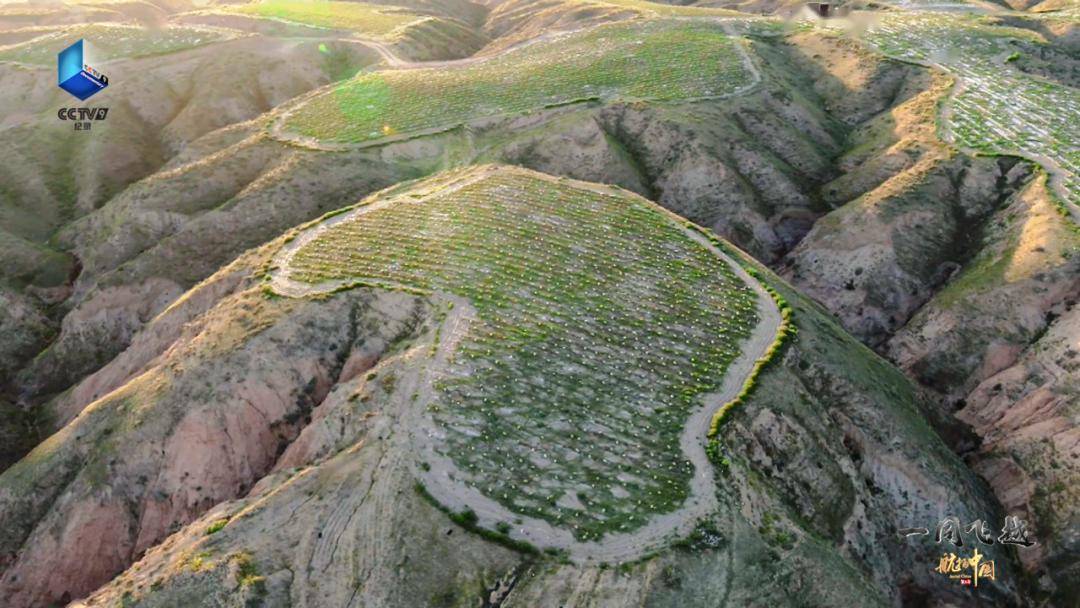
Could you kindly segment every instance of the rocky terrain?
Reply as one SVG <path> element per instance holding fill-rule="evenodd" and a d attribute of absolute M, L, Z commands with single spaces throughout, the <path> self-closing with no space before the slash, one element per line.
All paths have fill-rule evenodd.
<path fill-rule="evenodd" d="M 307 606 L 1072 605 L 1080 550 L 1077 504 L 1080 235 L 1036 159 L 964 152 L 943 140 L 939 120 L 955 81 L 943 71 L 887 58 L 860 37 L 725 11 L 770 12 L 786 8 L 757 3 L 692 3 L 715 11 L 668 17 L 673 5 L 634 1 L 404 1 L 371 5 L 424 18 L 389 37 L 355 29 L 239 16 L 225 5 L 178 2 L 5 5 L 0 12 L 0 141 L 0 336 L 0 605 Z M 407 387 L 433 372 L 422 364 L 445 320 L 439 297 L 369 286 L 297 298 L 275 292 L 266 285 L 276 254 L 297 236 L 296 227 L 400 183 L 483 162 L 508 164 L 633 192 L 719 235 L 734 257 L 792 305 L 796 333 L 721 427 L 712 461 L 716 507 L 688 533 L 633 561 L 591 562 L 515 541 L 526 537 L 462 515 L 424 491 L 408 429 L 418 407 Z M 340 150 L 283 139 L 273 128 L 321 93 L 361 71 L 478 65 L 556 32 L 666 18 L 716 20 L 744 49 L 754 84 L 732 96 L 664 101 L 604 97 L 475 119 L 435 133 Z M 55 115 L 74 101 L 52 85 L 52 64 L 2 58 L 64 41 L 49 30 L 86 22 L 203 30 L 198 43 L 163 53 L 128 51 L 101 66 L 114 83 L 88 105 L 110 107 L 109 119 L 80 135 Z M 931 540 L 896 536 L 899 527 L 932 526 L 947 514 L 999 523 L 1006 514 L 1023 516 L 1040 544 L 1027 550 L 986 549 L 1002 574 L 974 594 L 932 571 L 941 551 Z M 1043 35 L 1046 51 L 1018 59 L 1019 70 L 1075 86 L 1075 17 L 1047 4 L 994 15 L 994 21 Z"/>

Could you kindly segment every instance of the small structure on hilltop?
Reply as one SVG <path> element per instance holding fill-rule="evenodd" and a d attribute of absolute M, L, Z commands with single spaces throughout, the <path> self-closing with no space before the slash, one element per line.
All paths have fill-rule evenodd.
<path fill-rule="evenodd" d="M 834 17 L 839 17 L 848 15 L 851 11 L 851 7 L 846 5 L 842 2 L 807 2 L 806 7 L 816 16 L 820 18 L 826 19 Z"/>

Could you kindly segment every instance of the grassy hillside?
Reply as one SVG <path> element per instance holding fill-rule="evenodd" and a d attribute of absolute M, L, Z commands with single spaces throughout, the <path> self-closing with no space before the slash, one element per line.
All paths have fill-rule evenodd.
<path fill-rule="evenodd" d="M 39 65 L 55 65 L 57 54 L 78 39 L 83 39 L 92 45 L 94 61 L 106 61 L 119 58 L 129 58 L 172 53 L 205 44 L 229 39 L 233 36 L 221 31 L 202 28 L 171 26 L 151 29 L 142 27 L 116 24 L 82 24 L 61 28 L 50 28 L 31 40 L 0 48 L 0 61 L 11 61 Z"/>
<path fill-rule="evenodd" d="M 0 477 L 0 605 L 46 605 L 100 591 L 98 605 L 624 606 L 917 604 L 926 597 L 963 605 L 967 590 L 928 572 L 939 546 L 896 540 L 897 525 L 930 525 L 944 513 L 1001 521 L 993 498 L 925 421 L 933 412 L 915 383 L 842 330 L 828 313 L 747 259 L 791 304 L 799 334 L 780 349 L 721 428 L 711 467 L 688 462 L 683 436 L 707 399 L 738 367 L 741 340 L 766 312 L 728 265 L 645 202 L 609 189 L 514 170 L 461 172 L 399 186 L 231 261 L 243 250 L 382 187 L 484 158 L 624 186 L 779 259 L 831 205 L 839 206 L 919 160 L 919 145 L 894 145 L 911 117 L 895 107 L 921 89 L 915 66 L 828 49 L 817 34 L 733 37 L 716 21 L 637 19 L 720 15 L 721 11 L 636 0 L 571 0 L 503 39 L 478 4 L 467 25 L 416 0 L 402 10 L 381 2 L 267 0 L 193 10 L 261 34 L 211 46 L 180 27 L 153 41 L 134 27 L 95 26 L 14 34 L 0 52 L 36 68 L 6 64 L 11 99 L 28 98 L 8 120 L 0 193 L 0 277 L 15 284 L 60 285 L 82 267 L 62 333 L 0 297 L 0 371 L 23 369 L 19 391 L 48 402 L 60 431 Z M 1042 41 L 972 20 L 971 27 L 886 27 L 872 34 L 908 61 L 949 61 L 972 85 L 1002 73 L 998 80 L 957 92 L 951 125 L 962 145 L 991 155 L 1018 141 L 1071 160 L 1073 89 L 1019 67 Z M 1076 239 L 1042 195 L 995 216 L 973 261 L 941 299 L 964 335 L 998 337 L 1027 317 L 1025 345 L 1059 314 L 1036 306 L 1017 312 L 1026 296 L 1063 293 L 1076 275 Z M 79 31 L 98 38 L 111 58 L 155 55 L 153 79 L 125 78 L 109 122 L 73 146 L 69 131 L 41 131 L 65 97 L 47 77 L 54 46 Z M 604 556 L 591 563 L 523 548 L 510 528 L 542 523 L 581 540 L 615 541 L 698 504 L 700 471 L 715 501 L 694 532 L 667 535 L 637 562 Z M 939 192 L 897 179 L 895 198 L 866 198 L 882 214 L 909 213 L 919 224 L 904 233 L 904 255 L 924 263 L 943 228 L 976 223 L 924 214 Z M 286 101 L 379 59 L 359 38 L 379 38 L 401 58 L 449 58 L 471 54 L 487 40 L 482 60 L 364 73 L 288 113 Z M 510 512 L 504 520 L 428 503 L 415 485 L 439 474 Z M 0 469 L 51 426 L 0 398 Z M 264 127 L 282 115 L 285 133 L 360 147 L 439 132 L 402 145 L 334 152 L 292 145 Z M 912 367 L 917 376 L 965 379 L 977 360 Z M 1012 575 L 986 587 L 986 601 L 1018 605 Z M 618 18 L 633 21 L 547 36 L 494 58 L 523 39 Z M 1071 515 L 1065 491 L 1039 498 L 1055 519 Z M 924 342 L 945 355 L 971 348 L 929 332 Z M 958 173 L 935 172 L 944 186 L 980 169 L 957 156 Z M 272 291 L 282 276 L 311 297 L 286 298 Z M 843 227 L 880 244 L 886 233 L 863 224 Z M 1069 478 L 1037 475 L 1041 493 Z M 938 328 L 932 299 L 919 326 Z M 172 67 L 161 53 L 195 48 Z M 854 129 L 875 114 L 873 138 Z M 856 276 L 891 277 L 861 264 Z M 749 47 L 764 81 L 743 60 Z M 52 251 L 71 246 L 80 264 Z M 1019 570 L 993 547 L 1004 571 Z M 1070 463 L 1046 458 L 1043 471 Z M 272 262 L 282 246 L 296 255 Z M 983 289 L 1006 282 L 1009 294 Z"/>
<path fill-rule="evenodd" d="M 739 343 L 756 323 L 754 295 L 718 256 L 692 239 L 666 215 L 637 198 L 592 190 L 521 171 L 474 169 L 451 181 L 437 179 L 389 197 L 377 197 L 298 247 L 287 268 L 288 277 L 306 283 L 364 281 L 453 294 L 468 299 L 479 317 L 456 340 L 449 371 L 435 383 L 435 397 L 428 407 L 444 436 L 438 449 L 455 462 L 465 480 L 512 511 L 574 529 L 580 539 L 596 538 L 608 531 L 628 531 L 646 523 L 650 514 L 672 511 L 686 500 L 692 468 L 678 444 L 687 417 L 706 393 L 718 390 L 727 366 L 739 354 Z"/>
<path fill-rule="evenodd" d="M 591 4 L 610 5 L 622 8 L 632 9 L 647 14 L 653 14 L 662 16 L 687 17 L 746 16 L 734 11 L 709 7 L 693 6 L 684 6 L 677 4 L 669 4 L 661 2 L 651 2 L 647 0 L 583 0 L 581 4 Z"/>
<path fill-rule="evenodd" d="M 829 315 L 748 259 L 742 260 L 792 303 L 799 333 L 760 377 L 757 389 L 720 431 L 718 509 L 687 538 L 631 564 L 581 564 L 509 550 L 471 532 L 465 515 L 449 518 L 412 490 L 423 464 L 409 430 L 424 402 L 413 398 L 413 382 L 473 366 L 472 395 L 438 413 L 462 430 L 510 432 L 487 448 L 476 439 L 447 434 L 465 464 L 473 447 L 520 475 L 509 449 L 543 438 L 560 447 L 596 424 L 629 421 L 666 432 L 649 405 L 658 395 L 652 385 L 636 396 L 608 397 L 603 372 L 621 373 L 653 352 L 664 341 L 640 339 L 628 349 L 612 341 L 642 328 L 591 328 L 594 335 L 569 336 L 576 352 L 536 361 L 504 399 L 478 392 L 529 353 L 606 312 L 537 297 L 552 290 L 572 301 L 579 278 L 566 254 L 598 269 L 589 275 L 620 300 L 612 312 L 645 310 L 665 293 L 624 301 L 640 272 L 660 272 L 674 297 L 705 301 L 722 275 L 697 276 L 716 262 L 699 259 L 697 244 L 632 204 L 628 208 L 588 186 L 537 178 L 460 183 L 460 174 L 401 186 L 380 196 L 392 202 L 359 215 L 337 215 L 312 244 L 327 240 L 317 280 L 362 276 L 451 293 L 475 289 L 476 317 L 463 331 L 451 322 L 468 304 L 447 310 L 447 297 L 365 286 L 302 298 L 265 297 L 256 284 L 281 247 L 304 249 L 304 231 L 295 231 L 255 251 L 194 289 L 148 328 L 140 342 L 110 366 L 110 374 L 149 366 L 142 378 L 125 382 L 0 480 L 0 514 L 19 523 L 34 552 L 60 560 L 61 578 L 18 564 L 15 572 L 38 583 L 39 597 L 60 595 L 80 559 L 83 534 L 106 516 L 150 539 L 181 529 L 94 595 L 99 605 L 166 606 L 258 600 L 273 606 L 299 596 L 319 605 L 340 605 L 353 598 L 366 605 L 469 606 L 496 591 L 506 607 L 589 604 L 673 606 L 769 604 L 775 606 L 888 605 L 883 598 L 927 594 L 959 602 L 966 590 L 925 567 L 938 557 L 935 543 L 896 542 L 896 525 L 932 520 L 945 511 L 969 520 L 997 516 L 986 492 L 922 419 L 919 393 L 911 381 L 842 331 Z M 648 476 L 679 457 L 654 437 L 627 437 L 614 455 L 603 431 L 572 444 L 584 458 L 624 459 L 652 441 L 657 447 L 631 474 Z M 597 378 L 556 400 L 552 388 L 577 365 Z M 456 334 L 462 349 L 449 369 L 432 364 L 431 349 Z M 468 360 L 464 350 L 504 328 L 509 346 Z M 192 492 L 182 507 L 164 507 L 149 496 L 198 486 L 217 503 Z M 530 302 L 551 318 L 541 335 L 514 313 Z M 536 482 L 557 489 L 573 473 L 558 462 Z M 980 587 L 988 599 L 1012 600 L 1009 580 Z M 518 220 L 499 231 L 483 226 L 493 213 Z M 653 321 L 643 331 L 682 332 L 681 323 Z M 540 425 L 564 415 L 574 427 L 558 432 Z M 435 221 L 456 213 L 462 235 Z M 215 455 L 206 458 L 206 443 L 184 439 L 214 436 Z M 283 399 L 256 399 L 268 382 Z M 600 370 L 593 370 L 594 345 L 604 345 Z M 132 519 L 144 509 L 164 514 L 152 521 Z M 673 311 L 696 308 L 696 303 L 673 301 Z M 38 481 L 56 493 L 25 491 Z M 526 412 L 496 411 L 526 402 Z M 480 280 L 456 270 L 465 262 Z M 992 557 L 1012 568 L 995 546 Z M 467 241 L 481 258 L 460 250 Z M 572 216 L 585 228 L 563 225 Z M 263 419 L 254 406 L 272 407 Z"/>
<path fill-rule="evenodd" d="M 397 135 L 450 128 L 475 119 L 522 112 L 589 99 L 629 99 L 674 100 L 728 95 L 754 82 L 736 47 L 741 42 L 726 35 L 718 25 L 677 21 L 609 25 L 541 41 L 492 58 L 459 67 L 365 73 L 306 104 L 285 122 L 285 130 L 323 140 L 360 143 Z"/>
<path fill-rule="evenodd" d="M 255 2 L 228 7 L 225 11 L 267 18 L 271 18 L 300 24 L 334 29 L 349 30 L 365 35 L 383 37 L 402 27 L 415 23 L 424 17 L 399 8 L 347 1 L 327 0 L 259 0 Z"/>
<path fill-rule="evenodd" d="M 755 61 L 763 68 L 763 85 L 746 96 L 686 104 L 615 103 L 553 108 L 525 117 L 485 123 L 485 128 L 420 139 L 396 149 L 392 157 L 375 148 L 329 153 L 288 146 L 261 136 L 241 144 L 223 134 L 220 146 L 202 147 L 185 155 L 187 160 L 124 191 L 99 210 L 61 232 L 78 249 L 84 277 L 99 277 L 98 290 L 85 300 L 95 300 L 105 286 L 129 285 L 160 276 L 190 287 L 244 249 L 255 245 L 296 224 L 349 203 L 399 180 L 423 176 L 446 167 L 475 161 L 516 163 L 553 174 L 615 184 L 647 194 L 665 207 L 710 227 L 765 258 L 805 232 L 813 180 L 830 177 L 829 157 L 839 147 L 831 133 L 843 133 L 822 109 L 838 103 L 833 96 L 823 99 L 807 88 L 819 80 L 810 57 L 832 62 L 830 50 L 754 42 Z M 837 85 L 843 117 L 850 106 L 867 115 L 884 107 L 896 96 L 896 63 L 881 62 L 869 71 L 877 88 L 854 95 Z M 38 379 L 71 372 L 71 356 L 82 361 L 99 347 L 87 345 L 91 331 L 70 331 L 60 338 L 33 373 Z M 165 212 L 177 222 L 162 224 L 155 219 Z M 808 61 L 792 66 L 792 57 L 805 54 Z M 781 77 L 788 72 L 806 76 L 797 80 Z"/>

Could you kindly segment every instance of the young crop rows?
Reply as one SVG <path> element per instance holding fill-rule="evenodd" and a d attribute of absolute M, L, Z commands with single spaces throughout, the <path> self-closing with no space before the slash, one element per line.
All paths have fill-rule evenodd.
<path fill-rule="evenodd" d="M 1023 72 L 1008 60 L 1020 53 L 1037 53 L 1041 43 L 1035 34 L 1027 30 L 988 25 L 975 16 L 943 13 L 897 13 L 883 18 L 882 24 L 870 32 L 869 41 L 888 55 L 940 65 L 959 76 L 959 92 L 952 101 L 947 126 L 958 145 L 988 153 L 1020 153 L 1052 162 L 1060 172 L 1068 201 L 1080 205 L 1080 151 L 1075 143 L 1080 140 L 1080 91 L 1064 84 Z"/>
<path fill-rule="evenodd" d="M 451 354 L 449 370 L 436 380 L 428 411 L 445 439 L 435 449 L 456 463 L 457 477 L 514 512 L 567 528 L 581 540 L 595 539 L 610 531 L 630 531 L 645 524 L 652 514 L 674 511 L 687 499 L 692 468 L 679 444 L 691 408 L 700 407 L 703 394 L 719 390 L 726 369 L 758 321 L 754 294 L 715 253 L 689 238 L 681 227 L 642 201 L 572 186 L 511 170 L 501 170 L 453 191 L 402 199 L 334 225 L 296 251 L 288 271 L 291 279 L 309 283 L 354 279 L 394 283 L 468 298 L 478 315 Z"/>
<path fill-rule="evenodd" d="M 421 20 L 422 16 L 385 6 L 375 6 L 360 2 L 329 0 L 263 0 L 252 3 L 224 8 L 222 12 L 231 12 L 266 18 L 271 18 L 311 26 L 354 31 L 363 34 L 375 36 L 384 36 L 399 28 Z"/>
<path fill-rule="evenodd" d="M 709 7 L 687 6 L 642 0 L 599 0 L 604 4 L 630 9 L 641 13 L 660 16 L 691 17 L 740 16 L 746 15 L 734 11 Z M 595 2 L 588 2 L 588 4 L 595 4 Z"/>
<path fill-rule="evenodd" d="M 92 58 L 97 61 L 106 61 L 111 59 L 137 57 L 169 53 L 227 39 L 231 36 L 216 30 L 176 26 L 150 30 L 142 27 L 113 24 L 93 24 L 60 28 L 19 44 L 0 49 L 0 61 L 13 61 L 30 64 L 48 65 L 55 64 L 58 53 L 78 39 L 85 39 L 97 54 Z"/>
<path fill-rule="evenodd" d="M 638 22 L 603 26 L 522 47 L 490 59 L 456 68 L 397 70 L 366 72 L 308 103 L 285 122 L 287 130 L 326 141 L 363 142 L 395 135 L 450 128 L 476 119 L 523 112 L 586 99 L 633 99 L 674 100 L 731 94 L 753 82 L 753 75 L 745 66 L 736 41 L 723 33 L 719 24 L 680 20 Z"/>

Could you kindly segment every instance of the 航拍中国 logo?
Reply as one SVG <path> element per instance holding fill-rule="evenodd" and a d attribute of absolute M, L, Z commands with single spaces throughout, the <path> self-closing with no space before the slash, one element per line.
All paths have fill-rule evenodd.
<path fill-rule="evenodd" d="M 80 100 L 85 100 L 108 86 L 108 77 L 93 68 L 90 64 L 90 47 L 81 39 L 76 42 L 58 54 L 58 86 Z"/>
<path fill-rule="evenodd" d="M 961 585 L 978 589 L 980 582 L 996 581 L 999 574 L 995 561 L 988 558 L 975 547 L 970 555 L 958 554 L 954 551 L 942 554 L 933 572 L 957 581 Z M 964 528 L 958 516 L 947 516 L 939 521 L 934 538 L 937 544 L 944 542 L 961 549 L 965 543 L 964 532 L 974 536 L 976 543 L 990 547 L 995 544 L 994 531 L 986 520 L 976 519 Z M 1006 516 L 1000 534 L 995 538 L 998 545 L 1008 545 L 1026 549 L 1038 544 L 1032 537 L 1026 522 L 1018 516 Z M 930 536 L 930 529 L 926 527 L 906 527 L 898 530 L 900 537 Z"/>

